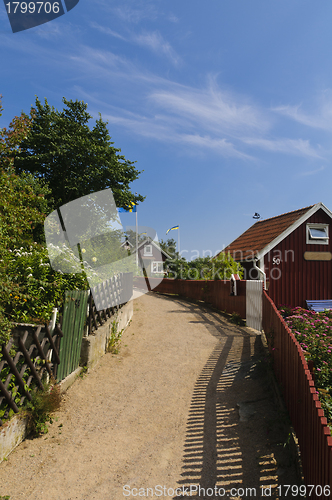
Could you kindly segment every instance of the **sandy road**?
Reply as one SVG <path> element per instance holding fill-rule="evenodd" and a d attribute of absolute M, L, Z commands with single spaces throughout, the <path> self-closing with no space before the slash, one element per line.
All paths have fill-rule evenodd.
<path fill-rule="evenodd" d="M 48 434 L 38 439 L 26 440 L 0 466 L 0 495 L 9 495 L 11 500 L 118 500 L 128 498 L 187 498 L 191 490 L 191 497 L 218 499 L 225 488 L 226 498 L 249 498 L 249 494 L 261 498 L 263 489 L 272 485 L 271 498 L 278 498 L 277 485 L 297 483 L 296 471 L 287 447 L 281 446 L 287 438 L 284 416 L 276 406 L 265 374 L 260 338 L 254 331 L 232 325 L 222 316 L 203 307 L 178 299 L 149 294 L 135 301 L 133 321 L 123 335 L 122 346 L 119 355 L 106 354 L 94 370 L 74 384 L 67 392 Z"/>

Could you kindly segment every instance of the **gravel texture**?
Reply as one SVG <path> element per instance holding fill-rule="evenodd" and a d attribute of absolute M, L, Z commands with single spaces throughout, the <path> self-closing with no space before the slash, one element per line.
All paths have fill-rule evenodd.
<path fill-rule="evenodd" d="M 78 379 L 63 397 L 62 405 L 46 435 L 35 439 L 26 439 L 0 466 L 0 495 L 9 495 L 11 500 L 118 500 L 128 498 L 157 498 L 168 499 L 197 497 L 204 499 L 262 497 L 262 488 L 272 487 L 263 491 L 272 498 L 279 498 L 277 485 L 298 484 L 295 464 L 286 441 L 289 433 L 287 418 L 277 405 L 267 377 L 265 356 L 258 332 L 232 324 L 220 314 L 200 305 L 175 298 L 150 293 L 135 301 L 133 321 L 123 334 L 119 355 L 105 354 L 95 368 L 82 378 Z"/>

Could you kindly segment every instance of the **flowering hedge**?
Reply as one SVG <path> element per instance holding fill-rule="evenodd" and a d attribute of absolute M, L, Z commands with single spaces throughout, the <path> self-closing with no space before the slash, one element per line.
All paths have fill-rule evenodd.
<path fill-rule="evenodd" d="M 51 268 L 48 257 L 47 248 L 34 242 L 30 247 L 8 250 L 1 261 L 1 266 L 6 275 L 6 284 L 0 288 L 0 296 L 3 309 L 3 315 L 9 322 L 24 323 L 33 323 L 48 322 L 51 317 L 53 307 L 61 307 L 64 297 L 65 291 L 76 289 L 81 290 L 90 288 L 85 273 L 75 274 L 64 274 Z M 8 331 L 4 333 L 4 328 L 0 332 L 0 343 L 8 341 Z"/>
<path fill-rule="evenodd" d="M 306 310 L 300 307 L 292 309 L 285 306 L 281 306 L 280 311 L 289 327 L 299 343 L 301 347 L 306 360 L 313 362 L 314 378 L 315 386 L 317 390 L 321 404 L 330 427 L 332 427 L 332 329 L 332 311 L 328 310 L 319 313 Z"/>

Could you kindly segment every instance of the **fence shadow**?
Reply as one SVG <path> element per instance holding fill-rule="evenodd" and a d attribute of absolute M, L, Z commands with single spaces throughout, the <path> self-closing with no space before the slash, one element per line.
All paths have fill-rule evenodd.
<path fill-rule="evenodd" d="M 253 331 L 233 325 L 220 315 L 209 310 L 181 300 L 184 313 L 188 312 L 196 316 L 194 323 L 202 322 L 206 328 L 218 341 L 195 384 L 188 417 L 181 477 L 178 482 L 177 498 L 198 497 L 203 499 L 238 498 L 253 496 L 262 496 L 263 488 L 272 499 L 278 496 L 279 475 L 294 484 L 295 466 L 291 462 L 288 450 L 281 447 L 276 454 L 277 445 L 281 445 L 287 440 L 287 422 L 274 404 L 273 397 L 262 363 L 264 356 L 260 336 Z M 239 494 L 231 495 L 231 488 L 240 489 Z M 264 489 L 271 486 L 271 494 Z"/>

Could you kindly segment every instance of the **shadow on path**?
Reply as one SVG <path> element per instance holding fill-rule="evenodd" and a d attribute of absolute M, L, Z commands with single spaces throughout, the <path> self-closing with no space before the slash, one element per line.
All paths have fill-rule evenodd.
<path fill-rule="evenodd" d="M 294 463 L 292 464 L 289 452 L 283 445 L 287 439 L 288 423 L 280 409 L 276 407 L 262 362 L 264 355 L 260 335 L 251 330 L 231 325 L 223 316 L 188 302 L 182 301 L 183 313 L 193 313 L 197 319 L 191 323 L 202 322 L 211 335 L 217 338 L 218 342 L 203 369 L 196 382 L 189 412 L 181 478 L 178 482 L 177 496 L 173 499 L 196 497 L 207 499 L 262 497 L 279 498 L 278 492 L 279 476 L 292 483 L 286 484 L 296 484 L 297 480 Z"/>

